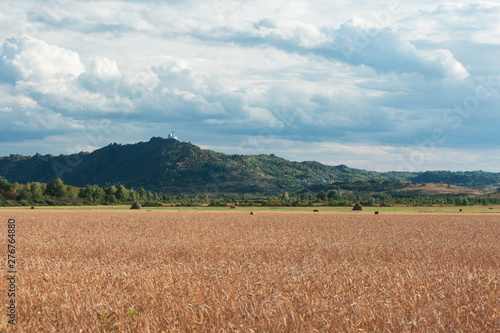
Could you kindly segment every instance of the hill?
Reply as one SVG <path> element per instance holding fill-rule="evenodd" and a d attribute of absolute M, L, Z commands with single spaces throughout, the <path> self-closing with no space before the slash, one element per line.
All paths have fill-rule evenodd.
<path fill-rule="evenodd" d="M 433 172 L 419 173 L 397 172 L 382 173 L 350 168 L 344 165 L 330 166 L 311 161 L 301 162 L 294 162 L 272 155 L 230 155 L 202 149 L 190 143 L 153 137 L 150 141 L 124 145 L 114 143 L 90 153 L 83 152 L 76 154 L 55 156 L 38 154 L 31 156 L 12 155 L 0 158 L 0 177 L 12 182 L 26 183 L 35 181 L 49 183 L 60 177 L 66 184 L 76 186 L 94 185 L 105 186 L 120 184 L 130 188 L 144 188 L 152 191 L 175 194 L 180 193 L 252 193 L 271 194 L 284 191 L 298 191 L 316 188 L 324 184 L 358 182 L 355 184 L 366 184 L 371 189 L 382 181 L 391 181 L 398 184 L 402 181 L 421 182 L 451 182 L 460 181 L 462 186 L 464 181 L 471 187 L 478 186 L 494 188 L 500 184 L 500 174 L 477 172 L 465 173 L 465 178 L 460 174 Z M 385 182 L 383 187 L 392 182 Z"/>
<path fill-rule="evenodd" d="M 482 197 L 486 192 L 481 190 L 461 186 L 442 183 L 426 183 L 424 184 L 416 184 L 412 185 L 402 188 L 392 190 L 391 194 L 394 196 L 399 195 L 407 196 L 412 194 L 415 195 L 425 195 L 429 196 L 440 195 L 453 196 L 476 197 Z"/>
<path fill-rule="evenodd" d="M 413 182 L 421 184 L 428 183 L 440 183 L 451 184 L 465 187 L 476 188 L 487 190 L 493 190 L 499 186 L 500 186 L 500 173 L 495 173 L 480 171 L 453 172 L 449 171 L 428 171 L 418 175 L 418 176 L 412 179 Z"/>
<path fill-rule="evenodd" d="M 60 177 L 66 184 L 76 186 L 91 184 L 102 186 L 121 184 L 127 187 L 144 188 L 154 191 L 169 193 L 270 193 L 281 190 L 294 190 L 310 184 L 326 182 L 379 179 L 384 178 L 380 173 L 348 168 L 347 166 L 329 166 L 316 162 L 293 162 L 271 155 L 230 155 L 202 149 L 190 143 L 153 137 L 150 141 L 124 145 L 114 143 L 90 153 L 54 156 L 37 154 L 31 157 L 16 155 L 0 158 L 0 177 L 10 181 L 24 183 L 36 181 L 43 182 L 51 182 Z"/>

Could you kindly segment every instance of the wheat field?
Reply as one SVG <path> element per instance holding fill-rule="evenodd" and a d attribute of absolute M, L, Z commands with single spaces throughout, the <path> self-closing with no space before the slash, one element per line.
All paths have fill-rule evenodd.
<path fill-rule="evenodd" d="M 278 331 L 317 332 L 500 332 L 500 214 L 426 214 L 307 212 L 259 212 L 255 215 L 240 211 L 98 211 L 0 210 L 0 215 L 4 228 L 0 230 L 5 260 L 7 251 L 7 219 L 16 218 L 17 274 L 17 332 L 273 332 Z M 12 326 L 6 323 L 7 281 L 3 278 L 0 291 L 5 303 L 0 316 L 4 332 L 12 331 Z M 5 274 L 7 268 L 4 259 L 1 268 Z"/>

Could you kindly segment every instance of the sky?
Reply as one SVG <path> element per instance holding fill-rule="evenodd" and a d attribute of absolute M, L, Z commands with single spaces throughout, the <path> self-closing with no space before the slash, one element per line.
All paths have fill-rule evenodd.
<path fill-rule="evenodd" d="M 273 154 L 294 161 L 314 160 L 331 165 L 345 164 L 350 167 L 378 171 L 477 170 L 500 172 L 500 4 L 496 1 L 322 1 L 152 0 L 80 1 L 64 0 L 1 0 L 0 8 L 0 155 L 66 154 L 94 150 L 115 142 L 124 144 L 148 141 L 152 136 L 165 137 L 174 129 L 179 139 L 209 149 L 230 154 Z"/>

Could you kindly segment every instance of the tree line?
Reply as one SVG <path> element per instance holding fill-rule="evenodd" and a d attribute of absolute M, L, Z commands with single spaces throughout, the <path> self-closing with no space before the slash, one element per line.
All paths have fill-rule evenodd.
<path fill-rule="evenodd" d="M 172 195 L 153 192 L 141 188 L 138 190 L 128 189 L 122 185 L 111 185 L 107 187 L 100 187 L 96 185 L 88 185 L 84 187 L 76 187 L 64 184 L 61 179 L 57 179 L 53 182 L 49 183 L 32 182 L 25 184 L 14 183 L 10 184 L 6 179 L 0 179 L 0 206 L 70 206 L 93 205 L 110 205 L 131 204 L 138 201 L 144 206 L 203 206 L 222 207 L 231 205 L 250 206 L 292 207 L 315 206 L 324 206 L 347 207 L 357 203 L 367 207 L 386 207 L 396 205 L 419 206 L 448 205 L 455 205 L 459 206 L 500 204 L 500 198 L 490 197 L 483 198 L 459 196 L 432 195 L 420 195 L 394 196 L 384 193 L 371 194 L 364 192 L 355 192 L 343 193 L 340 189 L 325 191 L 321 190 L 317 192 L 305 191 L 293 194 L 286 192 L 272 196 L 263 196 L 239 194 L 218 194 L 214 195 L 200 194 L 188 195 L 184 194 Z"/>

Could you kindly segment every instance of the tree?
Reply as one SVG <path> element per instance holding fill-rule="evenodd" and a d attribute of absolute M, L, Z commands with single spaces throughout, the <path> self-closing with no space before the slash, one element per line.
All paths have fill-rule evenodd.
<path fill-rule="evenodd" d="M 132 189 L 128 191 L 128 200 L 130 200 L 134 202 L 138 201 L 138 197 L 136 192 L 134 192 L 136 191 Z"/>
<path fill-rule="evenodd" d="M 105 200 L 105 195 L 106 195 L 103 189 L 96 185 L 94 185 L 93 188 L 93 195 L 92 193 L 93 200 L 94 202 L 99 203 Z"/>
<path fill-rule="evenodd" d="M 107 195 L 106 196 L 106 201 L 110 203 L 115 203 L 117 200 L 114 194 L 109 194 Z"/>
<path fill-rule="evenodd" d="M 55 196 L 55 184 L 53 183 L 48 183 L 45 189 L 44 194 L 44 195 L 49 196 Z"/>
<path fill-rule="evenodd" d="M 82 198 L 86 198 L 88 200 L 92 202 L 98 203 L 103 201 L 106 195 L 103 189 L 96 185 L 92 186 L 88 185 L 84 188 L 81 188 L 78 197 Z"/>
<path fill-rule="evenodd" d="M 114 194 L 117 199 L 121 202 L 125 202 L 129 200 L 129 191 L 122 185 L 121 184 Z"/>
<path fill-rule="evenodd" d="M 43 191 L 41 185 L 38 183 L 32 183 L 30 187 L 30 189 L 32 196 L 32 200 L 35 202 L 41 202 L 43 199 Z"/>
<path fill-rule="evenodd" d="M 114 195 L 117 191 L 117 189 L 115 185 L 113 185 L 109 186 L 109 187 L 105 189 L 106 194 L 109 195 Z"/>
<path fill-rule="evenodd" d="M 62 181 L 61 179 L 57 178 L 54 183 L 48 183 L 45 192 L 45 194 L 49 196 L 53 196 L 59 198 L 66 198 L 67 196 L 67 192 L 66 187 Z"/>
<path fill-rule="evenodd" d="M 89 185 L 86 186 L 81 188 L 78 194 L 79 199 L 80 198 L 85 198 L 90 200 L 92 199 L 91 186 Z M 45 192 L 47 192 L 46 190 Z"/>
<path fill-rule="evenodd" d="M 69 185 L 66 186 L 67 198 L 72 199 L 76 199 L 78 196 L 78 192 L 77 188 Z"/>
<path fill-rule="evenodd" d="M 327 197 L 328 199 L 333 200 L 340 200 L 342 197 L 341 193 L 334 190 L 332 190 L 328 192 Z"/>
<path fill-rule="evenodd" d="M 59 198 L 67 198 L 68 193 L 67 192 L 66 187 L 61 179 L 57 178 L 55 181 L 55 196 Z"/>
<path fill-rule="evenodd" d="M 147 193 L 145 189 L 143 188 L 142 187 L 139 191 L 138 196 L 139 194 L 140 200 L 146 200 L 147 198 Z"/>
<path fill-rule="evenodd" d="M 321 201 L 325 201 L 327 198 L 327 196 L 325 192 L 321 190 L 316 196 L 317 200 Z"/>
<path fill-rule="evenodd" d="M 17 193 L 16 200 L 25 200 L 30 201 L 32 200 L 32 196 L 31 192 L 26 189 L 23 189 Z"/>
<path fill-rule="evenodd" d="M 4 179 L 0 179 L 0 190 L 8 191 L 12 191 L 13 187 L 12 186 L 8 181 Z"/>

